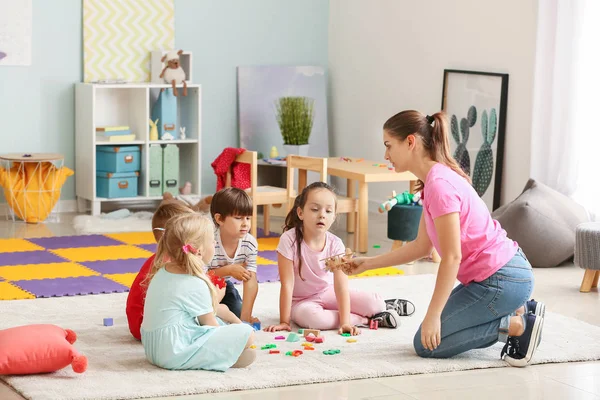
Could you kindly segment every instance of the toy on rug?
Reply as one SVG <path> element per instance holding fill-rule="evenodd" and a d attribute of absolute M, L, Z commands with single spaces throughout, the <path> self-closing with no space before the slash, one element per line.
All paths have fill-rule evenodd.
<path fill-rule="evenodd" d="M 179 56 L 183 53 L 183 49 L 178 51 L 171 51 L 166 54 L 162 57 L 161 62 L 166 62 L 166 65 L 160 75 L 160 78 L 164 79 L 166 83 L 172 84 L 173 94 L 174 96 L 178 96 L 178 92 L 176 86 L 178 84 L 183 84 L 183 96 L 187 96 L 187 88 L 186 77 L 185 72 L 181 66 Z"/>
<path fill-rule="evenodd" d="M 49 324 L 34 324 L 21 326 L 0 330 L 0 375 L 17 375 L 47 373 L 57 371 L 71 364 L 74 373 L 82 373 L 86 371 L 88 364 L 87 358 L 79 353 L 72 344 L 76 341 L 77 337 L 74 331 Z"/>
<path fill-rule="evenodd" d="M 392 196 L 385 202 L 380 204 L 378 211 L 381 213 L 388 211 L 394 206 L 398 204 L 403 205 L 403 204 L 408 205 L 410 204 L 415 205 L 422 205 L 421 193 L 412 194 L 407 191 L 400 194 L 396 194 L 396 192 L 392 190 Z"/>
<path fill-rule="evenodd" d="M 344 253 L 332 256 L 320 261 L 325 261 L 325 271 L 332 272 L 336 270 L 341 269 L 348 275 L 351 271 L 351 265 L 349 262 L 350 259 L 354 257 L 354 253 L 350 248 L 346 248 Z"/>

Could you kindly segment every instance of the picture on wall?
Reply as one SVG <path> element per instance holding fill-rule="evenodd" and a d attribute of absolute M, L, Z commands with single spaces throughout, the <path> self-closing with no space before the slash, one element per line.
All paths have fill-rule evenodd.
<path fill-rule="evenodd" d="M 150 82 L 150 52 L 157 50 L 173 50 L 175 34 L 174 27 L 174 0 L 123 0 L 117 1 L 95 0 L 83 0 L 83 40 L 84 62 L 84 82 L 121 79 L 130 82 Z"/>
<path fill-rule="evenodd" d="M 448 115 L 450 126 L 450 142 L 451 152 L 463 171 L 472 179 L 473 188 L 484 201 L 491 212 L 500 206 L 505 133 L 508 87 L 508 74 L 444 69 L 442 101 L 442 108 Z"/>
<path fill-rule="evenodd" d="M 288 153 L 321 157 L 329 156 L 325 69 L 318 66 L 239 66 L 238 71 L 238 99 L 240 147 L 262 153 L 264 158 L 269 158 L 273 147 L 275 147 L 279 156 L 284 158 Z"/>
<path fill-rule="evenodd" d="M 32 0 L 21 0 L 17 1 L 9 0 L 0 0 L 0 66 L 27 66 L 31 65 L 32 39 Z"/>

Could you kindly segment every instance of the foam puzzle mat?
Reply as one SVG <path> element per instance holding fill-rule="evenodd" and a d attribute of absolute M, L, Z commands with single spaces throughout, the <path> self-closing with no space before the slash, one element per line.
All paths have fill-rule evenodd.
<path fill-rule="evenodd" d="M 0 300 L 27 299 L 122 292 L 128 291 L 142 265 L 157 249 L 151 232 L 128 232 L 122 233 L 19 239 L 0 239 Z M 260 230 L 257 238 L 259 249 L 257 260 L 258 269 L 257 276 L 259 282 L 273 282 L 279 280 L 276 249 L 279 241 L 278 235 L 273 234 L 266 238 Z M 390 267 L 374 271 L 369 271 L 358 276 L 402 275 L 402 270 Z M 232 278 L 235 284 L 241 283 Z"/>

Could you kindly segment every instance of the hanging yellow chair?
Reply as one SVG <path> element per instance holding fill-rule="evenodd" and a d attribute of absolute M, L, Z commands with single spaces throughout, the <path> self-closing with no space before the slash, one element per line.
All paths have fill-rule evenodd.
<path fill-rule="evenodd" d="M 67 178 L 75 173 L 74 171 L 64 166 L 57 168 L 52 162 L 43 161 L 41 162 L 14 162 L 9 170 L 0 166 L 0 185 L 4 190 L 4 195 L 8 204 L 18 218 L 29 223 L 37 223 L 46 219 L 53 209 L 60 197 L 61 189 Z"/>

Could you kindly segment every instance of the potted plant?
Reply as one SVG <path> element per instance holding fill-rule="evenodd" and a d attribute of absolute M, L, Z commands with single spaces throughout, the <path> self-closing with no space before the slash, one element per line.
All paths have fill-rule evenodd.
<path fill-rule="evenodd" d="M 281 97 L 276 102 L 276 111 L 277 119 L 284 142 L 284 147 L 288 154 L 308 155 L 309 140 L 312 129 L 314 117 L 313 111 L 314 107 L 314 99 L 303 97 Z"/>

